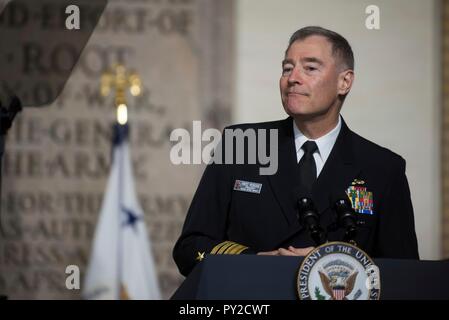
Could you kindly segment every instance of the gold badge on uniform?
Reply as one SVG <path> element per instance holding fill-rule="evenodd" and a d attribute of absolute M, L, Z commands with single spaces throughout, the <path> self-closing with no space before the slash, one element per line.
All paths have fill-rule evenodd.
<path fill-rule="evenodd" d="M 358 179 L 354 179 L 352 183 L 350 184 L 355 185 L 361 185 L 365 184 L 365 181 L 363 180 Z"/>

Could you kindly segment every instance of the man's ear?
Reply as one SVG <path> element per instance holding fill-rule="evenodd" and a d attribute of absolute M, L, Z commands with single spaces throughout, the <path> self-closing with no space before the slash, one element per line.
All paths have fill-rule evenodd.
<path fill-rule="evenodd" d="M 354 74 L 353 70 L 347 69 L 347 70 L 340 72 L 339 76 L 338 77 L 338 94 L 344 96 L 348 94 L 352 86 L 354 78 Z"/>

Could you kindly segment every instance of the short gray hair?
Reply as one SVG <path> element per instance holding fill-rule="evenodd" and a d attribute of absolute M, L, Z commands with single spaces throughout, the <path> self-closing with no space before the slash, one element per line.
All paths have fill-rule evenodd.
<path fill-rule="evenodd" d="M 344 67 L 354 70 L 354 57 L 352 49 L 349 43 L 344 37 L 337 33 L 333 31 L 317 26 L 308 26 L 298 30 L 294 32 L 289 41 L 288 47 L 285 53 L 286 53 L 294 42 L 303 40 L 311 36 L 316 35 L 325 37 L 332 45 L 332 55 L 338 58 L 344 65 Z"/>

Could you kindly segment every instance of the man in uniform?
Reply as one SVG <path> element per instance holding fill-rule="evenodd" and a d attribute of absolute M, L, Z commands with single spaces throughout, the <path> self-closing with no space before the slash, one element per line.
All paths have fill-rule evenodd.
<path fill-rule="evenodd" d="M 282 74 L 280 78 L 280 90 L 283 107 L 289 116 L 286 120 L 233 126 L 228 129 L 246 130 L 275 129 L 278 133 L 278 171 L 272 175 L 260 175 L 259 164 L 208 164 L 189 209 L 181 235 L 174 248 L 173 255 L 181 273 L 187 276 L 196 264 L 208 254 L 231 254 L 306 255 L 316 244 L 298 218 L 298 198 L 304 196 L 311 198 L 318 212 L 322 228 L 328 231 L 327 240 L 341 241 L 345 231 L 341 228 L 334 228 L 336 215 L 333 204 L 337 195 L 346 194 L 358 219 L 362 222 L 354 240 L 357 245 L 373 257 L 419 259 L 413 212 L 408 183 L 405 173 L 405 160 L 400 156 L 361 137 L 349 129 L 340 114 L 343 103 L 352 86 L 354 75 L 354 61 L 352 49 L 346 39 L 334 32 L 320 27 L 305 27 L 295 32 L 290 39 L 282 65 Z"/>

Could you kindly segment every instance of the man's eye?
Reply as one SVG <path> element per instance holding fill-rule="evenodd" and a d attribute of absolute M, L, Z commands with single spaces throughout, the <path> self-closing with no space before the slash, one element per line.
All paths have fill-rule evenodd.
<path fill-rule="evenodd" d="M 285 75 L 291 73 L 292 68 L 283 68 L 283 72 L 282 70 L 283 75 Z"/>
<path fill-rule="evenodd" d="M 305 69 L 307 71 L 312 71 L 317 70 L 317 68 L 310 66 L 306 66 Z"/>

